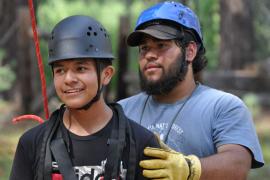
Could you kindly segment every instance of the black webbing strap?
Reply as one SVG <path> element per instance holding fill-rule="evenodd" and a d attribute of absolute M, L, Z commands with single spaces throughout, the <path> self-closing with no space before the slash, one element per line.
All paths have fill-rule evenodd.
<path fill-rule="evenodd" d="M 51 180 L 51 155 L 49 145 L 50 139 L 51 139 L 59 124 L 58 118 L 59 116 L 59 109 L 52 114 L 50 118 L 46 123 L 46 131 L 45 131 L 41 146 L 40 148 L 38 161 L 36 169 L 35 178 L 33 179 L 38 180 Z"/>
<path fill-rule="evenodd" d="M 120 105 L 117 104 L 114 106 L 118 113 L 119 122 L 120 121 L 124 121 L 126 122 L 125 126 L 126 130 L 126 135 L 129 139 L 129 161 L 127 175 L 127 180 L 134 180 L 135 178 L 135 171 L 137 166 L 136 161 L 136 156 L 137 158 L 136 151 L 136 146 L 135 141 L 133 137 L 131 126 L 129 121 L 132 121 L 128 119 L 124 115 L 124 113 Z"/>
<path fill-rule="evenodd" d="M 114 138 L 111 137 L 108 141 L 109 148 L 108 152 L 107 163 L 106 161 L 105 169 L 104 180 L 108 180 L 117 179 L 117 175 L 119 170 L 119 143 L 118 139 Z M 112 135 L 112 136 L 116 136 L 117 135 L 115 130 L 113 130 Z"/>
<path fill-rule="evenodd" d="M 129 161 L 127 175 L 127 180 L 131 180 L 135 179 L 136 160 L 137 155 L 136 154 L 136 147 L 135 142 L 132 135 L 132 131 L 130 125 L 130 123 L 127 123 L 127 127 L 128 131 L 126 132 L 129 132 Z"/>
<path fill-rule="evenodd" d="M 125 140 L 126 134 L 126 120 L 124 119 L 120 119 L 119 114 L 117 110 L 113 110 L 115 114 L 115 118 L 113 122 L 113 128 L 110 139 L 108 141 L 109 148 L 106 165 L 105 166 L 105 174 L 104 179 L 107 180 L 117 179 L 119 175 L 119 168 L 122 155 L 124 147 L 125 147 L 126 139 Z"/>
<path fill-rule="evenodd" d="M 69 150 L 70 152 L 70 141 L 67 140 L 71 140 L 69 139 L 67 139 L 67 132 L 64 131 L 64 125 L 62 121 L 62 120 L 59 119 L 59 123 L 57 131 L 56 131 L 54 140 L 51 141 L 50 145 L 50 149 L 54 158 L 56 161 L 58 165 L 58 168 L 65 180 L 76 180 L 78 179 L 75 174 L 70 155 L 68 151 Z M 62 106 L 58 117 L 62 119 L 63 117 L 64 112 L 64 108 Z M 69 142 L 65 143 L 65 140 L 68 141 Z"/>
<path fill-rule="evenodd" d="M 46 147 L 45 153 L 46 151 L 44 158 L 44 177 L 42 179 L 44 178 L 44 180 L 51 180 L 52 168 L 52 157 L 50 147 L 50 142 L 53 137 L 59 126 L 60 121 L 59 120 L 59 115 L 58 113 L 57 119 L 56 119 L 52 130 L 51 131 L 50 135 L 49 135 L 47 143 L 46 141 L 46 145 L 45 149 Z"/>
<path fill-rule="evenodd" d="M 51 142 L 51 146 L 50 147 L 53 155 L 58 165 L 58 167 L 65 180 L 76 180 L 78 179 L 75 174 L 71 161 L 66 148 L 63 138 L 57 138 Z"/>

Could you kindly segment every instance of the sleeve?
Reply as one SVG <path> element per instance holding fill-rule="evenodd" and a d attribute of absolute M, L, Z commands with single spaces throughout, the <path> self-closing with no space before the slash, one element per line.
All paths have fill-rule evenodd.
<path fill-rule="evenodd" d="M 25 142 L 23 138 L 21 137 L 18 144 L 13 162 L 10 176 L 10 180 L 18 180 L 25 179 L 30 180 L 34 179 L 32 168 L 31 168 L 33 160 L 30 157 L 28 152 L 27 154 L 27 150 L 25 146 Z"/>
<path fill-rule="evenodd" d="M 251 152 L 253 160 L 252 165 L 253 168 L 263 166 L 263 160 L 262 153 L 258 138 L 255 129 L 252 119 L 252 117 L 248 109 L 242 101 L 238 98 L 234 96 L 224 96 L 217 105 L 215 111 L 215 116 L 212 123 L 213 125 L 213 136 L 214 144 L 218 147 L 225 144 L 238 144 L 243 146 L 247 148 Z"/>
<path fill-rule="evenodd" d="M 145 147 L 147 147 L 160 148 L 160 147 L 159 143 L 157 139 L 153 133 L 151 133 L 149 140 L 146 142 Z"/>
<path fill-rule="evenodd" d="M 134 125 L 136 126 L 133 126 L 133 130 L 136 131 L 135 135 L 137 154 L 137 162 L 136 175 L 135 179 L 139 180 L 143 180 L 145 179 L 142 174 L 142 169 L 139 165 L 139 162 L 142 160 L 150 159 L 148 157 L 144 155 L 143 150 L 144 152 L 144 148 L 149 147 L 160 148 L 158 141 L 153 133 L 146 129 L 138 125 Z"/>
<path fill-rule="evenodd" d="M 146 136 L 141 136 L 142 143 L 140 143 L 138 151 L 139 155 L 139 161 L 146 159 L 150 159 L 148 157 L 143 154 L 144 148 L 148 147 L 159 148 L 160 148 L 160 146 L 157 139 L 153 133 L 149 131 L 148 135 Z"/>

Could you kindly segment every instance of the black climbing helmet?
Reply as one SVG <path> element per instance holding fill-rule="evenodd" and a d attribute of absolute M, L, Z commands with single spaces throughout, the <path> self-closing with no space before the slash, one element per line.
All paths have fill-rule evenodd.
<path fill-rule="evenodd" d="M 51 36 L 49 40 L 49 59 L 48 61 L 49 65 L 57 61 L 69 59 L 73 59 L 77 58 L 82 59 L 86 58 L 101 59 L 105 59 L 112 60 L 114 57 L 112 53 L 111 41 L 109 35 L 106 30 L 99 22 L 92 18 L 88 16 L 80 15 L 74 15 L 76 16 L 71 16 L 64 19 L 57 24 L 51 32 Z"/>

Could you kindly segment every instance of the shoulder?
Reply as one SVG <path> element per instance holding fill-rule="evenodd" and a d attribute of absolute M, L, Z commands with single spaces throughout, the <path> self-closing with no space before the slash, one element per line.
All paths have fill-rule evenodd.
<path fill-rule="evenodd" d="M 135 122 L 131 120 L 129 120 L 130 126 L 131 126 L 132 132 L 134 139 L 135 140 L 137 145 L 138 145 L 139 149 L 144 149 L 146 147 L 159 147 L 159 144 L 154 134 L 154 133 L 140 125 Z"/>
<path fill-rule="evenodd" d="M 32 128 L 27 131 L 20 137 L 19 142 L 22 146 L 31 147 L 35 147 L 35 145 L 36 145 L 42 140 L 47 124 L 47 122 L 45 122 Z"/>
<path fill-rule="evenodd" d="M 15 156 L 13 162 L 14 165 L 16 170 L 13 171 L 17 172 L 18 168 L 25 169 L 29 170 L 29 167 L 34 163 L 37 156 L 39 156 L 39 154 L 38 152 L 41 146 L 43 137 L 45 130 L 46 125 L 47 124 L 46 122 L 32 128 L 27 131 L 20 137 L 16 150 Z M 20 167 L 23 163 L 24 165 L 24 167 Z M 25 174 L 32 174 L 29 172 Z"/>
<path fill-rule="evenodd" d="M 40 143 L 41 143 L 46 132 L 50 131 L 50 130 L 55 123 L 57 115 L 58 115 L 59 111 L 60 110 L 57 110 L 53 112 L 49 119 L 50 120 L 45 121 L 45 122 L 34 127 L 25 132 L 20 138 L 19 143 L 23 146 L 25 146 L 30 147 L 34 149 L 37 148 Z"/>
<path fill-rule="evenodd" d="M 154 134 L 149 130 L 142 126 L 130 119 L 124 114 L 123 109 L 118 103 L 111 104 L 111 106 L 117 111 L 118 115 L 118 117 L 126 120 L 130 126 L 131 132 L 133 137 L 137 145 L 145 147 L 148 146 L 154 147 L 158 147 L 158 142 L 156 139 Z"/>
<path fill-rule="evenodd" d="M 138 102 L 146 101 L 144 100 L 149 96 L 144 93 L 140 93 L 138 94 L 137 94 L 133 96 L 123 99 L 117 102 L 119 104 L 125 109 L 128 105 L 129 106 L 139 103 Z"/>
<path fill-rule="evenodd" d="M 139 135 L 140 137 L 143 136 L 144 138 L 149 137 L 154 137 L 154 135 L 151 131 L 140 125 L 134 121 L 133 121 L 129 119 L 128 120 L 129 122 L 132 130 L 135 135 Z"/>
<path fill-rule="evenodd" d="M 132 119 L 134 121 L 138 122 L 139 120 L 140 115 L 144 109 L 144 108 L 146 104 L 147 100 L 150 97 L 147 94 L 143 93 L 139 93 L 139 94 L 132 96 L 128 98 L 122 100 L 118 102 L 122 107 L 124 111 L 128 118 Z"/>
<path fill-rule="evenodd" d="M 214 103 L 218 105 L 227 105 L 242 106 L 244 105 L 243 101 L 238 97 L 230 93 L 224 92 L 224 91 L 208 87 L 208 86 L 203 85 L 199 85 L 198 90 L 195 94 L 195 99 L 196 97 L 201 100 L 198 101 L 200 102 Z"/>

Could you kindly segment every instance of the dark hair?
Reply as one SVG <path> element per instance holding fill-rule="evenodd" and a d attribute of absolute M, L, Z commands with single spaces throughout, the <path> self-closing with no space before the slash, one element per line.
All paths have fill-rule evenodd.
<path fill-rule="evenodd" d="M 207 63 L 208 61 L 205 55 L 206 51 L 205 47 L 200 44 L 197 44 L 198 50 L 196 55 L 192 63 L 193 73 L 193 74 L 197 74 L 199 72 L 207 66 Z"/>
<path fill-rule="evenodd" d="M 175 39 L 176 44 L 185 51 L 185 49 L 191 41 L 194 41 L 197 45 L 198 50 L 196 55 L 193 61 L 192 62 L 193 74 L 197 74 L 199 72 L 205 67 L 206 67 L 207 63 L 207 59 L 205 56 L 206 51 L 205 47 L 201 43 L 197 41 L 195 34 L 190 30 L 189 29 L 187 30 L 184 28 L 182 28 L 183 33 L 181 38 Z"/>
<path fill-rule="evenodd" d="M 114 59 L 93 59 L 100 64 L 100 69 L 101 71 L 108 66 L 112 65 L 112 60 Z"/>

